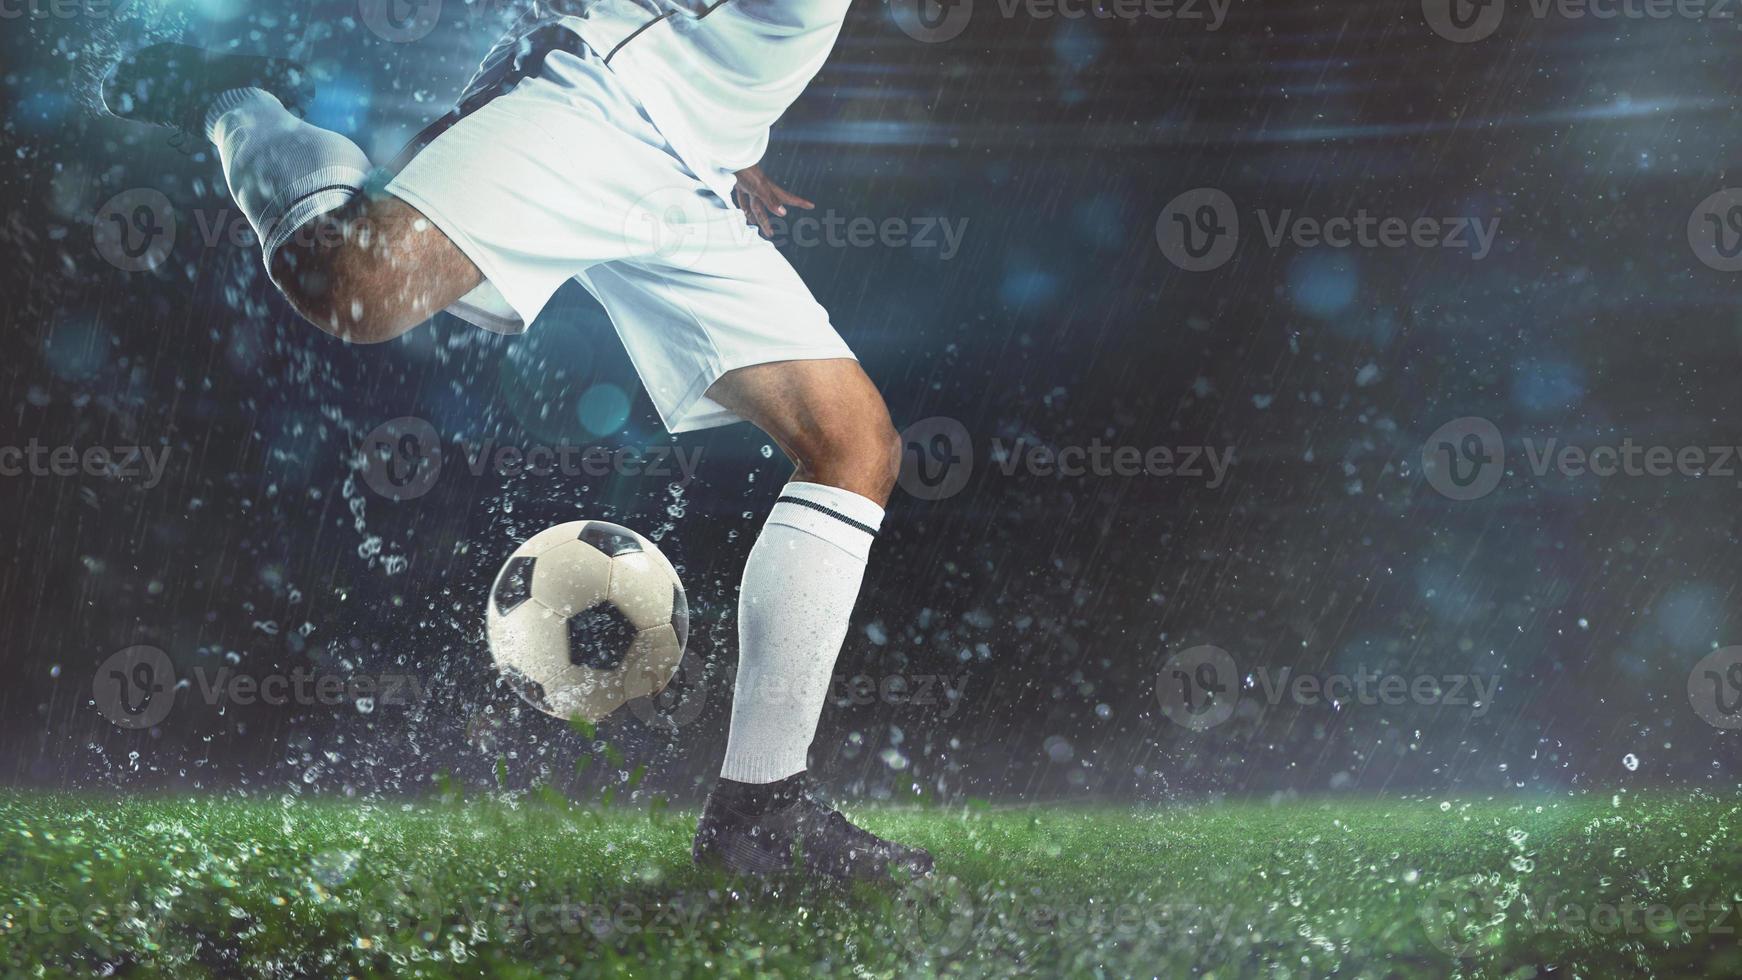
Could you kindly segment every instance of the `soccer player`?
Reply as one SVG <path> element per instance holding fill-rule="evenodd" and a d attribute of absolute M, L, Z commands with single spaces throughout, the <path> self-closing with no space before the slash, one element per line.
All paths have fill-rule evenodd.
<path fill-rule="evenodd" d="M 103 80 L 103 102 L 114 115 L 210 139 L 235 200 L 261 239 L 268 274 L 299 314 L 330 334 L 361 344 L 392 340 L 443 309 L 498 333 L 524 330 L 564 281 L 575 278 L 603 304 L 667 428 L 675 434 L 746 419 L 764 430 L 796 464 L 747 558 L 740 594 L 737 690 L 722 772 L 707 800 L 693 844 L 694 860 L 748 874 L 792 868 L 797 849 L 807 874 L 861 880 L 931 872 L 931 855 L 861 830 L 806 792 L 806 756 L 898 468 L 901 445 L 882 398 L 804 284 L 771 243 L 746 227 L 812 204 L 777 186 L 759 168 L 770 128 L 819 70 L 838 36 L 849 0 L 541 0 L 489 54 L 452 111 L 415 138 L 382 184 L 356 144 L 299 118 L 312 88 L 300 65 L 161 43 L 124 57 Z"/>

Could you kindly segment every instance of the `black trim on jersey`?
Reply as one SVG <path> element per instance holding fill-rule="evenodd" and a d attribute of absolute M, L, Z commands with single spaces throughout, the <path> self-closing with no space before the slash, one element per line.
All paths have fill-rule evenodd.
<path fill-rule="evenodd" d="M 497 76 L 468 99 L 424 128 L 405 145 L 387 169 L 395 177 L 424 148 L 457 123 L 509 90 L 520 81 L 541 71 L 545 57 L 553 50 L 560 50 L 580 56 L 587 46 L 578 32 L 552 21 L 520 38 L 526 50 L 506 59 L 495 69 Z M 647 22 L 618 44 L 603 59 L 608 66 L 611 58 L 633 39 L 654 25 L 675 15 L 675 10 Z M 732 0 L 716 0 L 695 17 L 698 21 Z"/>
<path fill-rule="evenodd" d="M 670 11 L 657 17 L 638 28 L 612 49 L 610 53 L 604 56 L 604 61 L 608 65 L 613 57 L 625 46 L 645 31 L 659 23 L 675 15 L 678 11 Z M 695 16 L 698 21 L 731 0 L 717 0 Z"/>
<path fill-rule="evenodd" d="M 847 516 L 824 505 L 799 497 L 783 495 L 777 498 L 776 504 L 789 503 L 812 509 L 837 519 L 850 526 L 876 537 L 878 533 L 877 529 Z"/>
<path fill-rule="evenodd" d="M 603 58 L 607 66 L 613 57 L 626 45 L 648 29 L 672 16 L 674 12 L 668 12 L 649 21 L 638 28 L 616 46 Z"/>
<path fill-rule="evenodd" d="M 494 76 L 470 97 L 420 131 L 400 152 L 387 170 L 395 177 L 424 148 L 470 114 L 479 110 L 526 78 L 541 72 L 545 58 L 550 52 L 559 50 L 580 56 L 585 48 L 585 43 L 578 34 L 568 28 L 552 23 L 530 32 L 519 40 L 526 49 L 506 58 L 493 69 Z"/>

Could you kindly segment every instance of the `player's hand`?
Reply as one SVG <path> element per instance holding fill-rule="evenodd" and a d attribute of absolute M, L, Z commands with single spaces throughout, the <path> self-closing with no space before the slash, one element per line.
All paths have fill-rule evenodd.
<path fill-rule="evenodd" d="M 814 209 L 814 204 L 780 187 L 766 176 L 759 164 L 736 172 L 737 182 L 734 192 L 735 203 L 747 214 L 750 223 L 758 227 L 765 238 L 772 240 L 774 236 L 771 216 L 786 217 L 788 205 L 806 209 Z"/>

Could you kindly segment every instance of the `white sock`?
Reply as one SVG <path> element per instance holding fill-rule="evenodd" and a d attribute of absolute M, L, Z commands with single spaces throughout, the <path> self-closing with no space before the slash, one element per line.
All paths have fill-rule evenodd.
<path fill-rule="evenodd" d="M 787 484 L 752 549 L 744 571 L 739 608 L 740 650 L 731 726 L 721 777 L 744 783 L 768 783 L 802 772 L 861 584 L 868 554 L 885 512 L 879 505 L 852 492 L 819 484 L 794 482 Z"/>
<path fill-rule="evenodd" d="M 260 240 L 268 266 L 275 251 L 308 222 L 348 203 L 360 191 L 371 165 L 362 150 L 345 137 L 309 124 L 288 111 L 276 97 L 260 88 L 242 88 L 221 93 L 205 118 L 207 135 L 216 146 L 230 191 Z"/>

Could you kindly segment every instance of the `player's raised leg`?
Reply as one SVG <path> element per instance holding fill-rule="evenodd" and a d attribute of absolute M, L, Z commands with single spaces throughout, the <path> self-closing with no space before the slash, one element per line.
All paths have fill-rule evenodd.
<path fill-rule="evenodd" d="M 880 394 L 854 359 L 828 359 L 776 362 L 730 371 L 710 388 L 707 396 L 766 431 L 796 464 L 793 479 L 783 489 L 746 563 L 739 605 L 740 654 L 730 733 L 721 778 L 708 799 L 694 845 L 695 860 L 742 872 L 767 873 L 788 869 L 796 849 L 809 872 L 836 878 L 885 878 L 896 868 L 908 874 L 929 874 L 933 862 L 926 852 L 877 838 L 806 794 L 806 760 L 875 537 L 899 469 L 899 439 Z"/>
<path fill-rule="evenodd" d="M 391 340 L 454 303 L 483 281 L 478 268 L 444 233 L 408 203 L 389 195 L 376 197 L 359 194 L 345 205 L 312 220 L 268 258 L 272 279 L 301 315 L 331 334 L 360 344 Z"/>
<path fill-rule="evenodd" d="M 225 54 L 167 42 L 150 46 L 126 57 L 110 71 L 103 84 L 104 103 L 112 114 L 209 139 L 216 147 L 232 195 L 260 239 L 272 278 L 300 313 L 327 332 L 359 343 L 380 342 L 397 336 L 467 293 L 482 280 L 476 266 L 416 209 L 392 196 L 366 194 L 364 188 L 371 166 L 363 151 L 347 138 L 304 122 L 291 110 L 308 99 L 311 89 L 300 66 L 285 60 Z"/>

